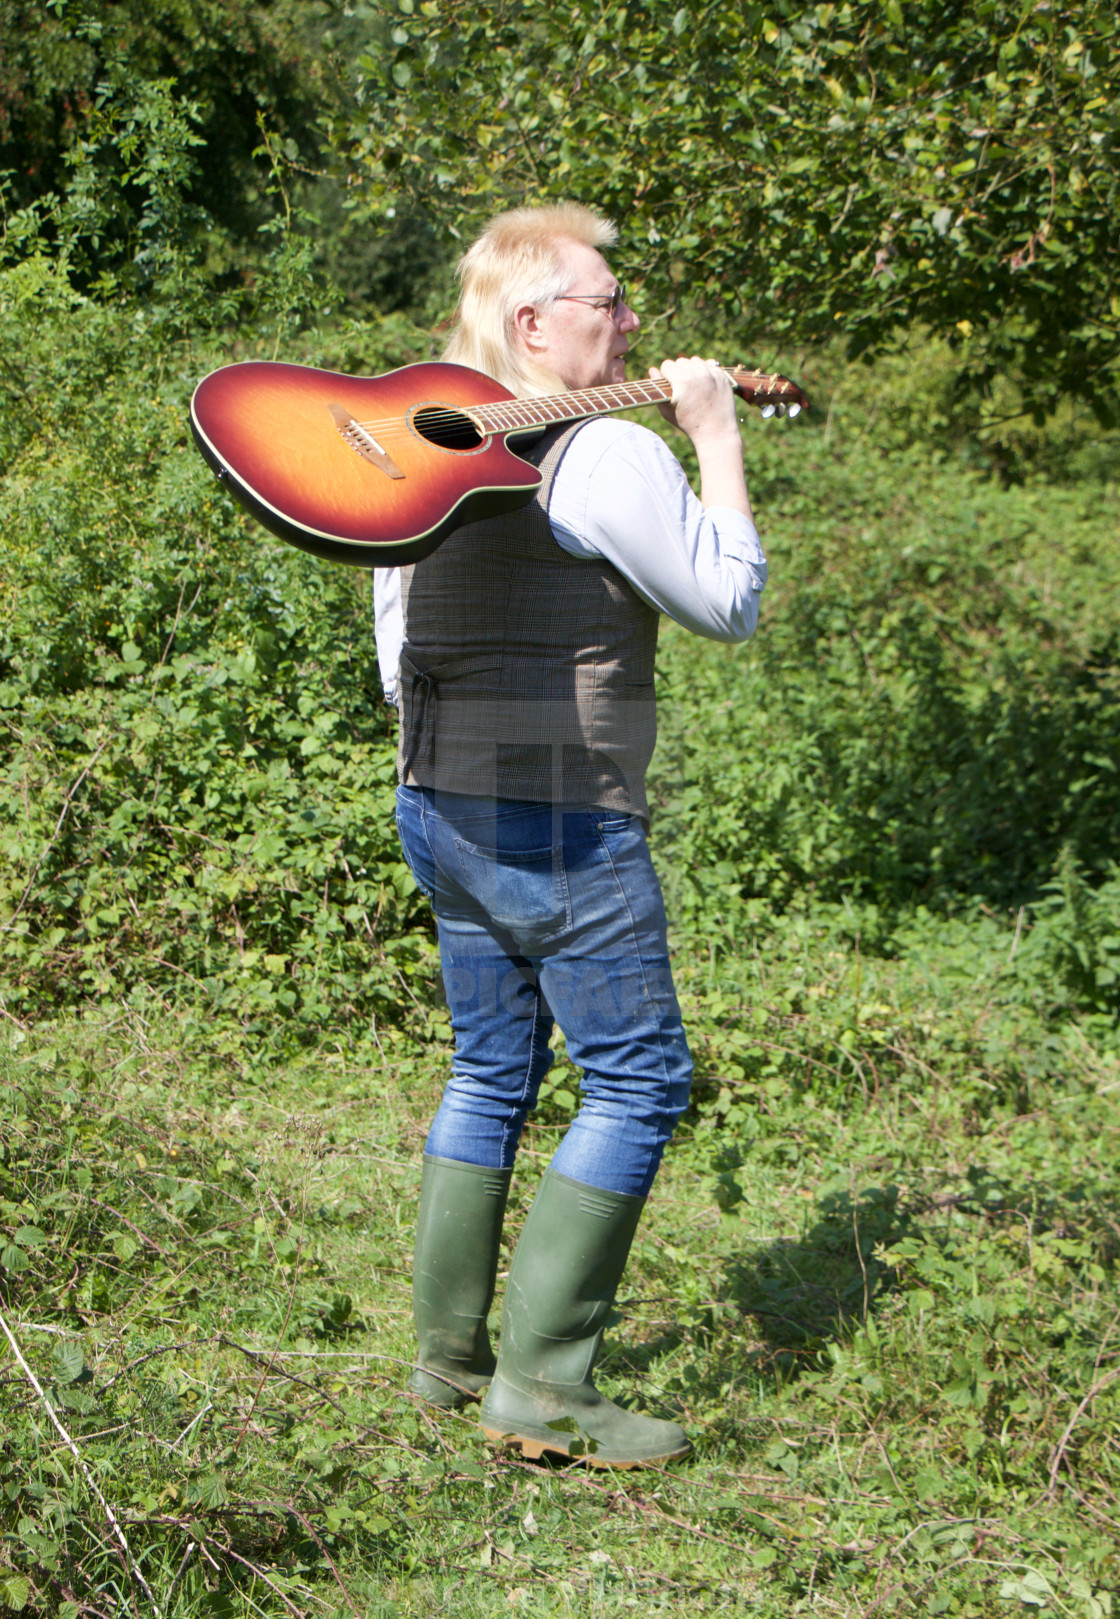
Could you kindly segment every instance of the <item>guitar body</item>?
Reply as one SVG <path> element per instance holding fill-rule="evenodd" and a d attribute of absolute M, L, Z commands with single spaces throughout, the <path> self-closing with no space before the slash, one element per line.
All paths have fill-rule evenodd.
<path fill-rule="evenodd" d="M 514 398 L 493 380 L 468 368 L 442 363 L 415 364 L 376 378 L 363 378 L 286 363 L 252 361 L 223 367 L 201 381 L 191 401 L 191 427 L 200 452 L 231 493 L 273 534 L 319 557 L 363 567 L 390 566 L 426 557 L 451 530 L 480 518 L 504 513 L 528 502 L 541 481 L 539 472 L 507 448 L 505 434 L 484 431 L 469 415 L 472 409 Z"/>

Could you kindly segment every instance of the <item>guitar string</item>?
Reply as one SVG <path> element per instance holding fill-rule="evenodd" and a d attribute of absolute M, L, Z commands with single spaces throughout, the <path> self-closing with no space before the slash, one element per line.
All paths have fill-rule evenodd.
<path fill-rule="evenodd" d="M 424 427 L 438 429 L 464 423 L 488 433 L 499 433 L 544 428 L 567 421 L 591 420 L 597 414 L 607 414 L 603 412 L 564 417 L 501 420 L 473 415 L 467 410 L 448 410 L 438 413 L 426 413 L 423 422 Z M 381 422 L 355 420 L 351 425 L 376 437 L 399 435 L 403 431 L 411 435 L 421 429 L 405 418 L 394 418 Z"/>
<path fill-rule="evenodd" d="M 447 411 L 437 416 L 433 415 L 426 418 L 425 427 L 437 432 L 444 427 L 450 428 L 457 424 L 469 425 L 473 431 L 479 431 L 486 437 L 513 432 L 526 432 L 559 424 L 564 421 L 591 420 L 595 412 L 587 416 L 568 418 L 554 418 L 549 421 L 485 421 L 478 423 L 465 411 Z M 429 436 L 402 417 L 381 423 L 355 421 L 352 425 L 360 431 L 378 439 L 377 441 Z"/>
<path fill-rule="evenodd" d="M 368 434 L 377 443 L 370 448 L 379 446 L 387 451 L 394 446 L 406 445 L 412 442 L 427 442 L 437 448 L 474 452 L 480 450 L 487 441 L 530 432 L 535 428 L 550 425 L 538 423 L 489 424 L 479 428 L 472 427 L 472 431 L 479 433 L 478 441 L 462 445 L 451 443 L 441 444 L 437 437 L 418 432 L 404 422 Z M 363 433 L 369 431 L 357 424 Z M 355 450 L 361 449 L 359 445 L 352 444 Z M 349 442 L 343 433 L 343 442 Z"/>
<path fill-rule="evenodd" d="M 496 430 L 503 431 L 513 427 L 547 426 L 562 420 L 578 420 L 584 417 L 625 408 L 639 408 L 643 405 L 664 402 L 664 395 L 610 402 L 574 394 L 556 398 L 554 407 L 546 415 L 495 423 Z M 493 417 L 500 413 L 516 418 L 523 417 L 528 409 L 553 406 L 553 399 L 492 401 L 473 407 L 467 403 L 460 407 L 445 405 L 440 408 L 430 407 L 424 412 L 425 418 L 435 424 L 471 416 L 472 409 L 479 418 Z M 378 420 L 355 420 L 355 425 L 369 432 L 389 431 L 401 424 L 407 425 L 407 418 L 395 417 Z M 569 417 L 569 399 L 598 407 L 587 411 L 578 410 Z"/>
<path fill-rule="evenodd" d="M 659 379 L 636 379 L 632 382 L 573 391 L 561 395 L 535 398 L 488 401 L 473 407 L 481 417 L 494 411 L 517 415 L 527 410 L 540 409 L 546 412 L 545 416 L 513 421 L 512 427 L 544 426 L 559 420 L 577 420 L 584 415 L 608 413 L 617 410 L 665 402 L 666 395 L 661 387 L 651 387 Z M 429 413 L 434 422 L 468 416 L 472 407 L 469 403 L 459 407 L 444 404 L 441 408 L 430 407 Z M 407 419 L 394 417 L 355 422 L 358 426 L 370 432 L 389 431 Z M 782 382 L 786 380 L 763 373 L 748 372 L 745 376 L 757 381 Z M 568 407 L 574 402 L 601 408 L 568 416 Z M 785 388 L 777 387 L 755 390 L 755 395 L 762 392 L 782 394 L 791 387 L 787 382 Z M 730 375 L 743 374 L 739 368 L 720 368 Z M 509 430 L 510 423 L 499 423 L 498 431 Z"/>
<path fill-rule="evenodd" d="M 545 396 L 523 400 L 489 401 L 477 407 L 477 419 L 471 415 L 469 406 L 430 406 L 425 413 L 429 427 L 436 432 L 457 423 L 468 422 L 485 439 L 568 421 L 578 421 L 624 408 L 636 408 L 664 401 L 664 389 L 655 386 L 660 379 L 636 379 L 632 382 L 602 386 L 587 390 L 573 390 L 561 396 Z M 352 426 L 378 440 L 406 442 L 418 432 L 408 418 L 395 417 L 362 421 L 352 418 Z M 761 405 L 760 395 L 782 394 L 794 391 L 786 379 L 761 373 L 743 373 L 741 368 L 722 368 L 744 378 L 781 384 L 777 387 L 753 390 L 752 401 Z M 602 408 L 573 412 L 572 404 Z M 543 410 L 543 415 L 525 414 Z"/>
<path fill-rule="evenodd" d="M 467 425 L 485 438 L 546 428 L 550 426 L 589 420 L 609 412 L 590 413 L 586 415 L 538 420 L 483 421 L 479 424 L 467 411 L 449 410 L 437 414 L 433 413 L 427 417 L 425 425 L 433 431 L 459 424 Z M 431 435 L 421 431 L 405 418 L 394 418 L 378 422 L 366 422 L 355 419 L 350 426 L 382 443 L 406 441 L 415 438 L 425 439 Z M 346 428 L 338 429 L 344 436 Z"/>
<path fill-rule="evenodd" d="M 661 390 L 651 396 L 608 401 L 589 393 L 547 397 L 536 400 L 491 401 L 472 409 L 471 405 L 428 407 L 423 414 L 433 428 L 465 419 L 474 423 L 476 416 L 481 419 L 489 432 L 502 432 L 548 426 L 560 421 L 575 421 L 619 410 L 666 402 Z M 413 432 L 408 418 L 395 417 L 369 420 L 353 419 L 353 425 L 372 434 L 391 434 L 402 429 Z M 589 411 L 570 412 L 570 401 L 597 406 Z M 756 390 L 749 403 L 758 402 L 760 395 L 784 393 L 782 389 Z M 525 416 L 525 411 L 534 408 L 554 407 L 544 416 Z M 514 419 L 504 421 L 496 419 L 500 414 Z"/>

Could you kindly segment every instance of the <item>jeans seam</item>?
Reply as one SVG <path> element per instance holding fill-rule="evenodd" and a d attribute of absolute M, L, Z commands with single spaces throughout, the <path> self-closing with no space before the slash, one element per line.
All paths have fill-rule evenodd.
<path fill-rule="evenodd" d="M 417 800 L 401 799 L 402 788 L 398 786 L 395 807 L 395 818 L 399 837 L 405 858 L 405 862 L 411 872 L 419 890 L 433 907 L 435 891 L 434 878 L 431 893 L 425 886 L 420 877 L 413 868 L 404 834 L 403 818 L 410 813 L 416 814 L 422 836 L 428 851 L 433 873 L 435 869 L 434 853 L 428 833 L 425 817 L 425 802 L 422 794 L 417 794 Z"/>
<path fill-rule="evenodd" d="M 434 874 L 437 870 L 434 848 L 428 826 L 428 805 L 426 795 L 421 793 L 419 801 L 419 813 L 420 827 Z M 435 890 L 435 885 L 433 880 L 433 895 Z"/>
<path fill-rule="evenodd" d="M 541 1010 L 543 998 L 538 976 L 535 987 L 533 1018 L 528 1047 L 527 1067 L 523 1079 L 518 1099 L 522 1114 L 528 1113 L 529 1092 L 536 1055 L 535 1043 L 541 1019 Z M 506 1147 L 512 1131 L 513 1117 L 512 1113 L 503 1127 L 501 1158 L 504 1165 Z M 514 1143 L 515 1154 L 525 1123 L 524 1116 L 517 1132 L 517 1139 Z"/>
<path fill-rule="evenodd" d="M 652 1006 L 652 1001 L 649 995 L 644 953 L 640 947 L 637 927 L 629 898 L 606 840 L 600 832 L 599 838 L 610 865 L 619 895 L 626 912 L 631 933 L 633 956 L 638 965 L 643 993 Z M 672 1087 L 663 1032 L 659 1026 L 656 1035 L 661 1074 L 662 1091 L 658 1110 L 661 1120 L 660 1133 L 665 1131 L 665 1117 L 669 1107 L 669 1098 Z M 661 1146 L 665 1145 L 672 1134 L 671 1129 Z"/>

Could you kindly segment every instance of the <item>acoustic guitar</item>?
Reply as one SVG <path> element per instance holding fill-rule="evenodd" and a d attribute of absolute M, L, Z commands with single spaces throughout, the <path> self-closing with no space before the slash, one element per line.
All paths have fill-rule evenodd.
<path fill-rule="evenodd" d="M 200 381 L 191 403 L 191 427 L 199 450 L 227 490 L 272 533 L 318 557 L 363 567 L 389 566 L 426 557 L 454 528 L 528 503 L 542 476 L 510 446 L 545 427 L 668 400 L 672 389 L 665 379 L 640 379 L 538 398 L 518 399 L 496 382 L 473 369 L 445 363 L 414 364 L 376 378 L 363 378 L 286 363 L 249 361 L 222 367 Z M 800 389 L 786 378 L 726 367 L 736 392 L 767 414 L 795 415 L 809 403 Z"/>

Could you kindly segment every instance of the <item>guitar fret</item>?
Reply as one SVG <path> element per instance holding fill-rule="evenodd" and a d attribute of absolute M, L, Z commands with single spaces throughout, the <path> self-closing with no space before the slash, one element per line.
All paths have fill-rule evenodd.
<path fill-rule="evenodd" d="M 477 410 L 477 417 L 484 427 L 500 431 L 506 431 L 522 424 L 519 415 L 519 405 L 515 402 L 501 402 L 488 405 Z"/>
<path fill-rule="evenodd" d="M 532 426 L 576 421 L 621 410 L 669 400 L 673 394 L 670 383 L 665 378 L 643 378 L 568 392 L 560 395 L 495 401 L 475 408 L 474 417 L 487 432 L 505 433 Z M 748 398 L 761 393 L 771 395 L 794 390 L 784 378 L 752 374 L 749 380 L 756 384 Z M 749 379 L 740 372 L 744 382 Z"/>
<path fill-rule="evenodd" d="M 639 406 L 667 398 L 670 392 L 668 384 L 658 378 L 640 381 L 604 385 L 534 402 L 549 406 L 551 420 L 570 420 Z"/>

